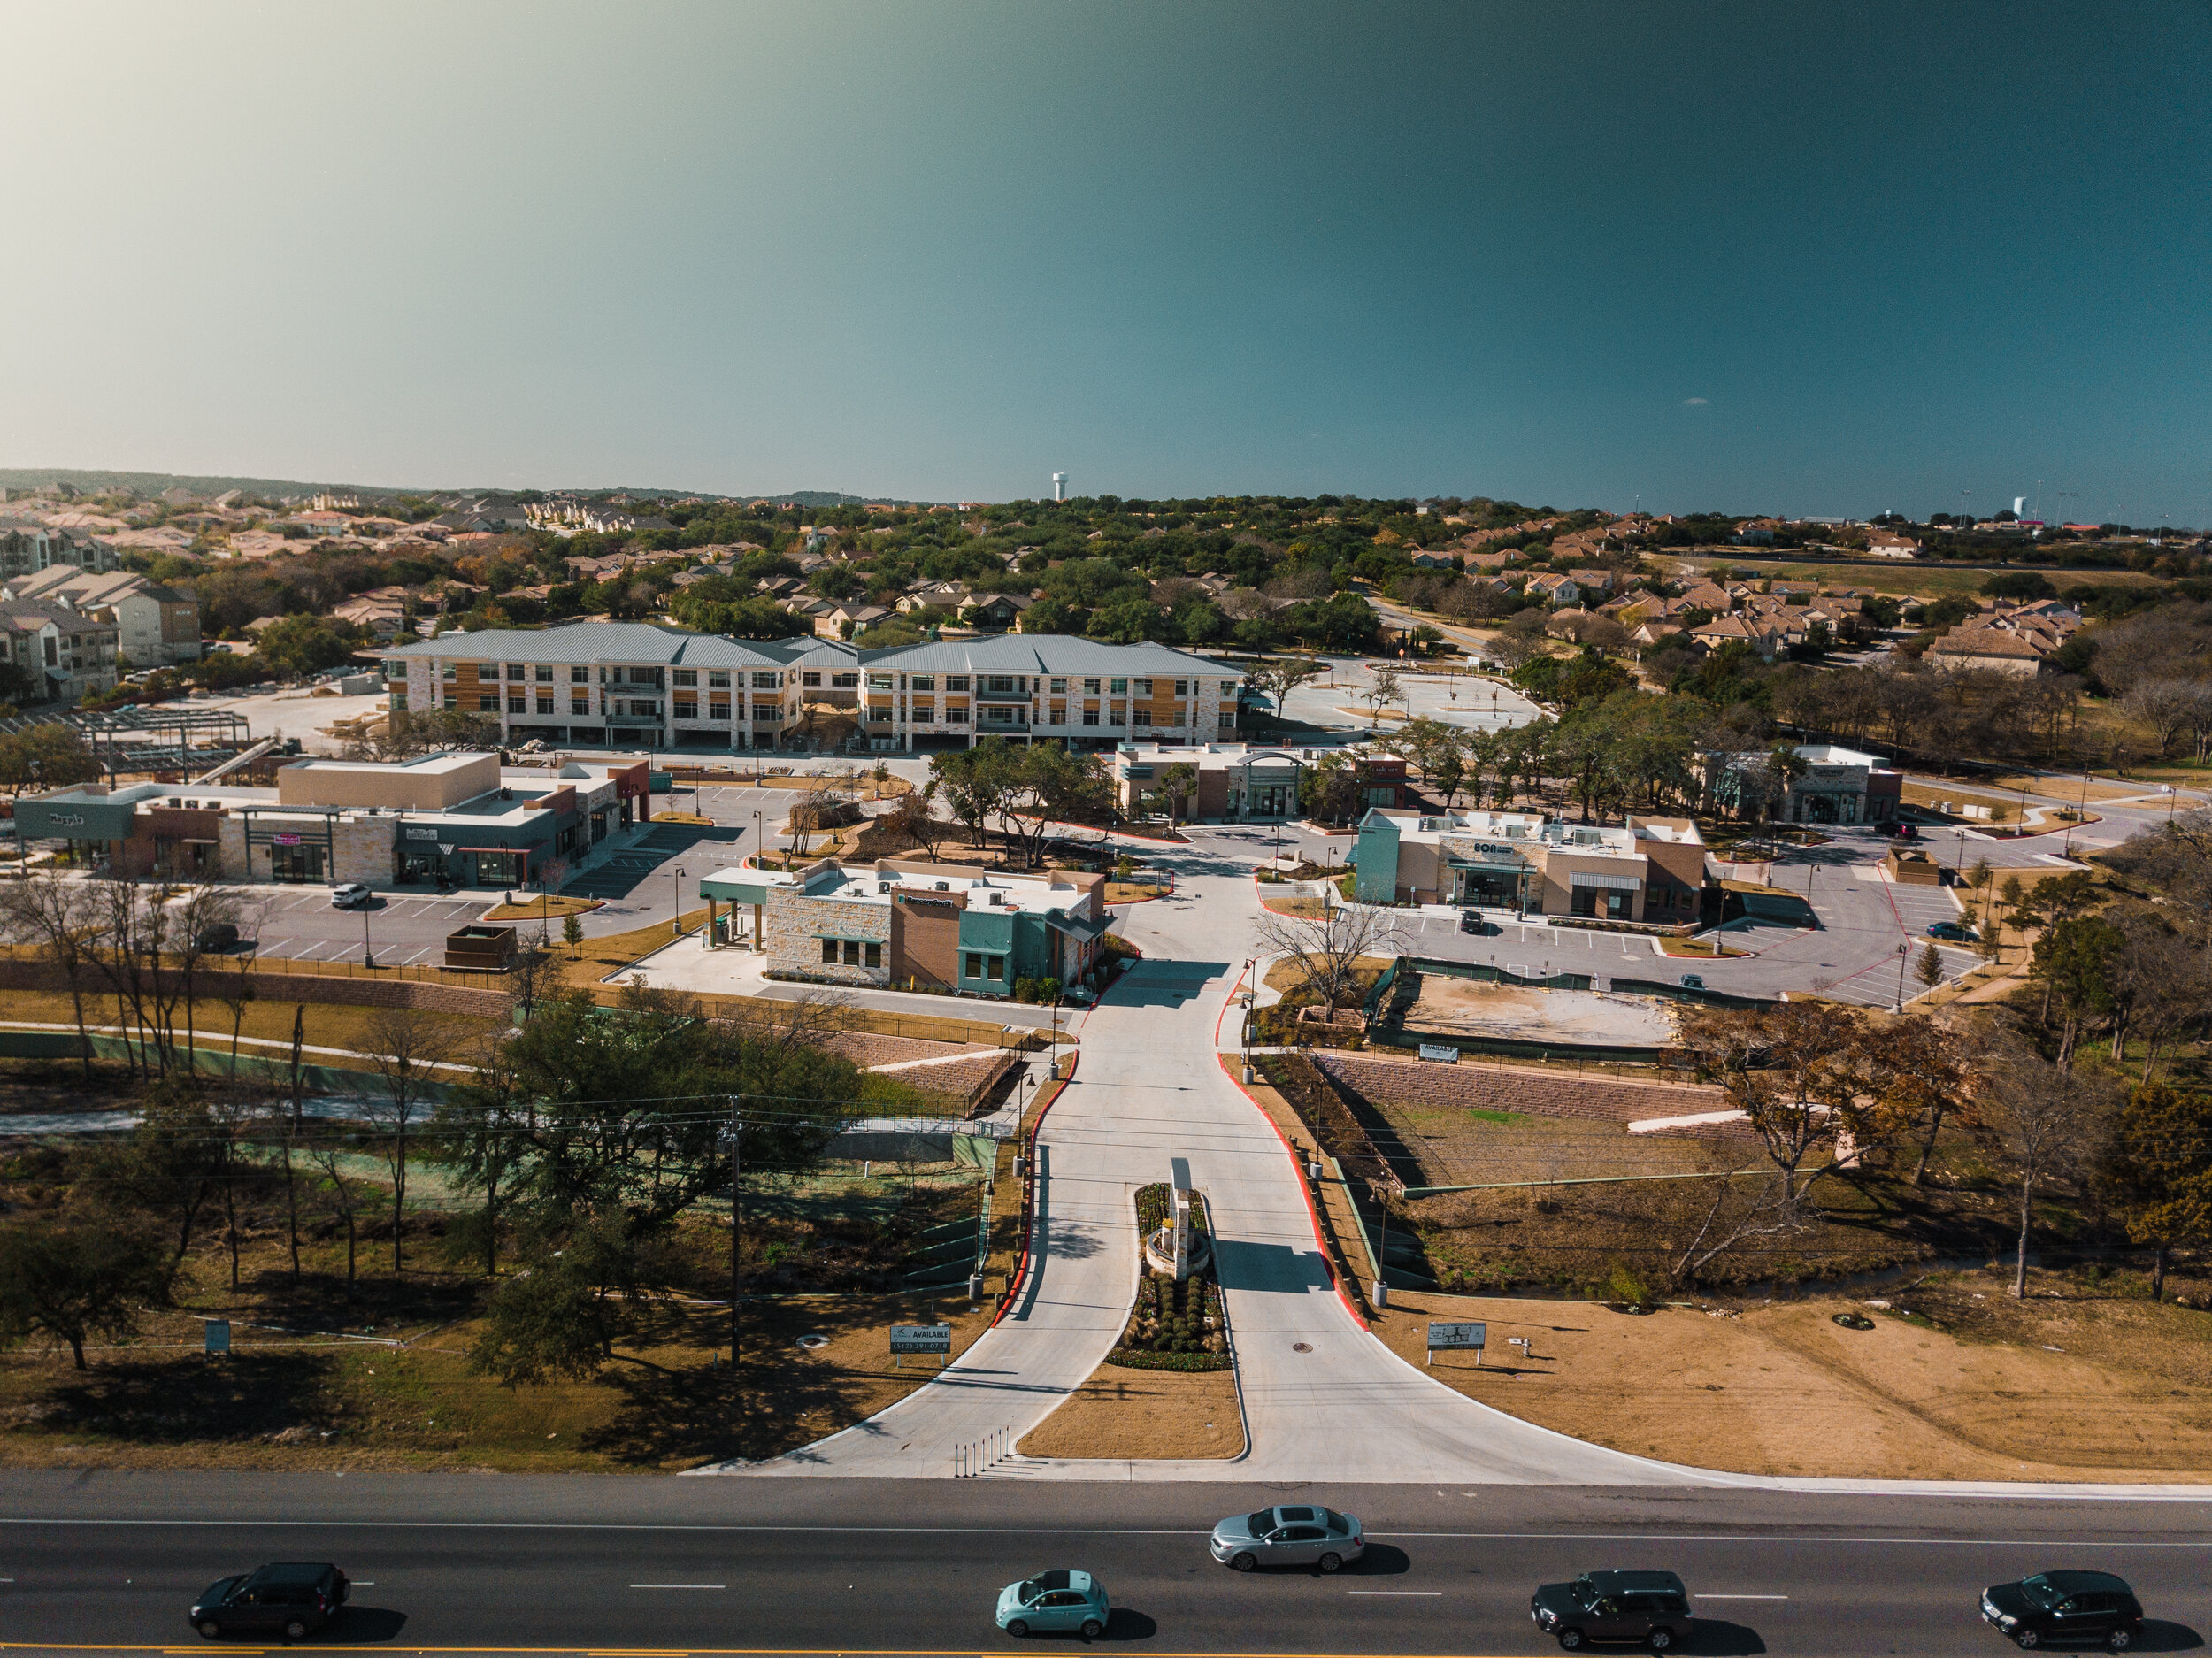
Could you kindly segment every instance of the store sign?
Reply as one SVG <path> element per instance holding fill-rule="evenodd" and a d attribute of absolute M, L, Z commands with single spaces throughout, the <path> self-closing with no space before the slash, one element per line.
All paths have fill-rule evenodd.
<path fill-rule="evenodd" d="M 302 837 L 296 833 L 279 833 L 274 838 L 274 844 L 282 847 L 296 847 L 302 844 Z"/>
<path fill-rule="evenodd" d="M 435 826 L 419 826 L 410 825 L 405 828 L 404 833 L 407 839 L 414 841 L 435 841 L 436 832 Z"/>
<path fill-rule="evenodd" d="M 82 815 L 56 813 L 50 816 L 49 821 L 53 825 L 69 827 L 82 826 L 86 821 Z"/>

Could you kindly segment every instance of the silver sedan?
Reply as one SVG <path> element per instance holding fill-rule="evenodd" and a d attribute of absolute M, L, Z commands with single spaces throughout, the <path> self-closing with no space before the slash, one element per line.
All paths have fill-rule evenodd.
<path fill-rule="evenodd" d="M 1310 1565 L 1330 1573 L 1363 1554 L 1366 1542 L 1358 1518 L 1317 1506 L 1279 1506 L 1222 1519 L 1212 1531 L 1210 1546 L 1213 1557 L 1238 1570 L 1249 1571 L 1261 1566 Z"/>

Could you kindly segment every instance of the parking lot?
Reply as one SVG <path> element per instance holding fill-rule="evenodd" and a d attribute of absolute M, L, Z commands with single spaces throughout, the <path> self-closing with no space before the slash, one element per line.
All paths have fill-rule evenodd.
<path fill-rule="evenodd" d="M 334 904 L 326 884 L 309 887 L 254 889 L 246 904 L 257 919 L 241 924 L 242 935 L 257 942 L 259 956 L 303 960 L 359 960 L 365 948 L 365 933 L 380 965 L 397 966 L 436 958 L 448 933 L 480 917 L 488 906 L 485 897 L 412 895 L 401 892 L 376 894 L 365 909 L 342 910 Z"/>

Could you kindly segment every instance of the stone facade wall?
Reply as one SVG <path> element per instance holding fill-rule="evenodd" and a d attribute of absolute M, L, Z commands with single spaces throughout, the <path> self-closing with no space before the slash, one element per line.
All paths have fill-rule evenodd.
<path fill-rule="evenodd" d="M 357 881 L 374 885 L 388 885 L 393 880 L 396 823 L 392 817 L 341 819 L 333 825 L 331 865 L 333 881 Z"/>
<path fill-rule="evenodd" d="M 834 897 L 813 897 L 780 892 L 773 894 L 766 910 L 767 972 L 803 976 L 810 981 L 858 986 L 889 987 L 892 971 L 891 909 L 888 904 L 856 902 Z M 820 933 L 880 943 L 880 966 L 874 968 L 826 963 L 821 958 Z"/>

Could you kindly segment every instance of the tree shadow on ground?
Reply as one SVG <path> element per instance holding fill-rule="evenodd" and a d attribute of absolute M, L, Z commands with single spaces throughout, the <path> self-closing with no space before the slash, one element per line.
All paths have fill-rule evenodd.
<path fill-rule="evenodd" d="M 51 1411 L 41 1423 L 49 1428 L 108 1433 L 147 1444 L 245 1439 L 318 1423 L 324 1414 L 318 1397 L 336 1372 L 335 1358 L 321 1352 L 234 1352 L 226 1359 L 180 1364 L 173 1356 L 150 1361 L 114 1359 L 87 1373 L 70 1373 L 47 1391 L 43 1403 Z"/>

